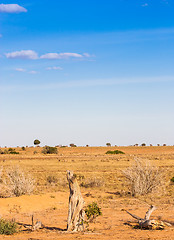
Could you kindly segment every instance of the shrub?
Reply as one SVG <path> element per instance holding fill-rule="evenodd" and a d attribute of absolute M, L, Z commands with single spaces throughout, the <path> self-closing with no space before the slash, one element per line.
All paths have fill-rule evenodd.
<path fill-rule="evenodd" d="M 24 146 L 21 147 L 21 148 L 24 152 L 26 150 Z"/>
<path fill-rule="evenodd" d="M 55 147 L 54 147 L 47 146 L 43 147 L 42 153 L 45 154 L 57 154 L 58 152 L 57 148 Z"/>
<path fill-rule="evenodd" d="M 19 154 L 19 152 L 17 152 L 14 150 L 12 151 L 10 151 L 9 154 Z"/>
<path fill-rule="evenodd" d="M 24 172 L 17 167 L 14 168 L 12 168 L 7 171 L 7 183 L 6 183 L 9 187 L 10 195 L 14 196 L 13 195 L 18 197 L 19 196 L 27 194 L 31 194 L 33 192 L 34 188 L 34 186 L 35 182 L 33 178 L 29 175 L 24 174 Z"/>
<path fill-rule="evenodd" d="M 134 196 L 140 195 L 144 195 L 152 192 L 156 190 L 159 190 L 163 185 L 164 187 L 163 180 L 164 177 L 162 171 L 160 171 L 158 167 L 152 166 L 149 161 L 144 161 L 136 158 L 134 164 L 130 167 L 123 171 L 123 173 L 129 182 L 129 186 L 131 194 Z"/>
<path fill-rule="evenodd" d="M 102 215 L 102 213 L 101 208 L 99 208 L 96 202 L 93 202 L 87 206 L 85 210 L 86 216 L 87 216 L 87 220 L 91 222 L 92 221 L 97 217 L 101 215 Z"/>
<path fill-rule="evenodd" d="M 77 147 L 75 144 L 71 143 L 70 146 L 71 147 Z"/>
<path fill-rule="evenodd" d="M 11 235 L 17 232 L 18 232 L 18 225 L 14 222 L 2 219 L 0 219 L 0 234 L 3 235 L 1 234 L 7 235 Z"/>
<path fill-rule="evenodd" d="M 126 154 L 124 152 L 117 150 L 113 151 L 107 151 L 106 154 Z"/>
<path fill-rule="evenodd" d="M 100 179 L 94 178 L 95 179 L 90 179 L 90 178 L 86 180 L 81 183 L 80 186 L 86 188 L 103 187 L 102 186 L 104 185 L 104 181 Z"/>
<path fill-rule="evenodd" d="M 49 175 L 47 178 L 47 182 L 50 184 L 54 183 L 54 184 L 58 182 L 58 179 L 54 176 Z"/>
<path fill-rule="evenodd" d="M 170 180 L 170 181 L 174 183 L 174 178 L 173 176 Z"/>
<path fill-rule="evenodd" d="M 19 154 L 19 152 L 16 152 L 16 150 L 12 148 L 7 149 L 9 150 L 5 149 L 3 152 L 0 148 L 0 154 Z"/>

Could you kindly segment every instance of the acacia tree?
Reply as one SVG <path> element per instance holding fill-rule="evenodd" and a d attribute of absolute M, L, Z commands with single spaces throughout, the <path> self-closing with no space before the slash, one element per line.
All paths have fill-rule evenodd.
<path fill-rule="evenodd" d="M 106 146 L 110 147 L 111 145 L 111 143 L 106 143 Z"/>
<path fill-rule="evenodd" d="M 34 145 L 39 145 L 40 143 L 41 142 L 37 139 L 34 140 Z"/>

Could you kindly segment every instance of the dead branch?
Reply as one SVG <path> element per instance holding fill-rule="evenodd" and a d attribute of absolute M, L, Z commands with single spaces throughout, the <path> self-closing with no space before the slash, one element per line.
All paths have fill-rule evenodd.
<path fill-rule="evenodd" d="M 134 218 L 138 220 L 143 220 L 143 219 L 133 214 L 132 214 L 126 210 L 125 211 Z"/>
<path fill-rule="evenodd" d="M 145 220 L 149 220 L 150 217 L 153 211 L 156 210 L 156 207 L 152 205 L 151 205 L 149 209 L 146 213 L 145 216 Z"/>
<path fill-rule="evenodd" d="M 147 212 L 146 213 L 144 218 L 141 218 L 131 213 L 126 210 L 125 211 L 134 218 L 138 220 L 139 226 L 142 229 L 164 229 L 166 225 L 167 226 L 172 226 L 169 223 L 161 221 L 153 220 L 155 219 L 150 220 L 150 217 L 152 213 L 156 208 L 155 206 L 151 205 Z"/>

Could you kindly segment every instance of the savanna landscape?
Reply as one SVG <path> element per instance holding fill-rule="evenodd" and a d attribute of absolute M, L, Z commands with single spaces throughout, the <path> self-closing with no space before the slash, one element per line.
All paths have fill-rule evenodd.
<path fill-rule="evenodd" d="M 18 232 L 11 235 L 1 235 L 0 239 L 28 240 L 57 239 L 141 239 L 174 239 L 174 184 L 172 180 L 174 173 L 174 146 L 149 146 L 112 147 L 57 147 L 57 154 L 42 154 L 43 148 L 39 147 L 14 148 L 20 154 L 0 154 L 0 160 L 2 169 L 1 176 L 1 183 L 0 214 L 3 219 L 15 221 L 19 227 Z M 100 207 L 102 214 L 89 223 L 83 232 L 66 232 L 68 209 L 69 188 L 66 175 L 66 170 L 70 170 L 75 173 L 86 206 L 94 201 Z M 140 159 L 144 161 L 149 161 L 151 165 L 156 166 L 163 177 L 160 187 L 153 192 L 141 195 L 132 194 L 130 183 L 124 174 L 124 170 L 131 166 L 135 163 L 135 159 Z M 23 194 L 18 197 L 8 191 L 3 192 L 3 182 L 6 177 L 4 173 L 13 168 L 20 169 L 26 176 L 29 174 L 34 186 L 30 194 Z M 169 222 L 171 224 L 160 230 L 146 230 L 137 228 L 137 221 L 128 214 L 125 210 L 140 217 L 144 216 L 150 205 L 155 205 L 157 209 L 152 214 L 151 218 L 156 220 Z M 35 221 L 42 221 L 42 227 L 35 231 L 31 231 L 30 227 L 32 223 L 32 215 Z M 118 150 L 126 154 L 106 154 L 107 151 L 113 151 Z M 6 150 L 3 147 L 1 151 Z"/>
<path fill-rule="evenodd" d="M 86 0 L 7 0 L 0 3 L 0 201 L 0 240 L 123 240 L 174 240 L 174 113 L 173 109 L 174 101 L 174 1 L 170 0 Z"/>

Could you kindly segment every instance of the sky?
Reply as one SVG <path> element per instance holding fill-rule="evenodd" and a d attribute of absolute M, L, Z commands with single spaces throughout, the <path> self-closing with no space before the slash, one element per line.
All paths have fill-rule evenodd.
<path fill-rule="evenodd" d="M 0 124 L 1 128 L 0 135 L 0 146 L 32 146 L 35 139 L 39 139 L 42 145 L 54 146 L 59 144 L 66 145 L 73 143 L 79 146 L 105 146 L 108 141 L 113 145 L 130 145 L 146 143 L 155 145 L 160 144 L 174 145 L 174 19 L 173 15 L 174 9 L 174 0 L 168 0 L 74 0 L 23 0 L 3 1 L 0 5 Z"/>

